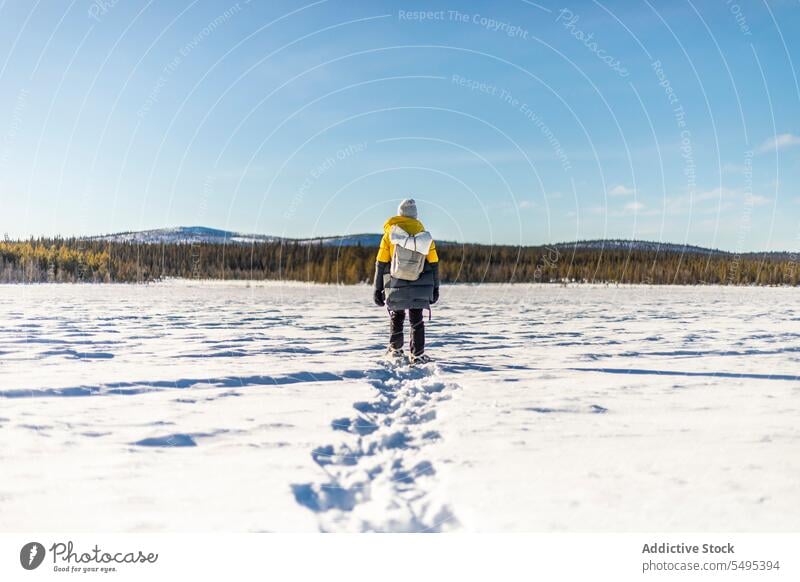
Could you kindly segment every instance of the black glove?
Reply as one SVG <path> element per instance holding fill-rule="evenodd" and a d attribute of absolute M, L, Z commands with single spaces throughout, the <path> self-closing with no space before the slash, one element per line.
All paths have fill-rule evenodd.
<path fill-rule="evenodd" d="M 439 297 L 439 288 L 440 284 L 439 271 L 439 265 L 438 261 L 431 264 L 432 270 L 433 271 L 434 285 L 432 303 L 434 304 L 438 301 Z"/>
<path fill-rule="evenodd" d="M 389 263 L 387 262 L 376 261 L 376 265 L 373 288 L 374 286 L 374 301 L 377 306 L 385 306 L 384 274 L 388 271 Z"/>

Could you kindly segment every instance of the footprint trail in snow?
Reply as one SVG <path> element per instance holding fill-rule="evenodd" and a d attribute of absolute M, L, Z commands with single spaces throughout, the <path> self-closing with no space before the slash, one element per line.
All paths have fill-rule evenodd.
<path fill-rule="evenodd" d="M 312 458 L 327 473 L 327 479 L 316 483 L 300 483 L 291 485 L 296 501 L 316 513 L 321 531 L 436 532 L 456 529 L 459 524 L 452 510 L 439 494 L 435 467 L 425 458 L 425 448 L 441 436 L 427 425 L 436 418 L 437 404 L 450 398 L 448 392 L 458 387 L 442 379 L 440 369 L 434 364 L 414 367 L 385 364 L 367 375 L 379 395 L 370 402 L 355 402 L 356 415 L 332 421 L 333 429 L 349 432 L 353 438 L 338 446 L 326 445 L 313 449 Z"/>

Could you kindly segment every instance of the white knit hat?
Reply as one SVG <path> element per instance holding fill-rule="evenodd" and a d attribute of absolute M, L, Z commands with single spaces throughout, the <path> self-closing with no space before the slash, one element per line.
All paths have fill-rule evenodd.
<path fill-rule="evenodd" d="M 413 218 L 418 218 L 416 203 L 414 199 L 404 199 L 400 204 L 397 211 L 398 215 Z"/>

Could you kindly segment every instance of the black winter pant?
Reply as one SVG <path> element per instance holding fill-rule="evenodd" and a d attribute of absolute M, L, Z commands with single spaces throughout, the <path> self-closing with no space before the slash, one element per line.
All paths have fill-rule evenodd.
<path fill-rule="evenodd" d="M 409 309 L 409 319 L 412 331 L 410 345 L 410 350 L 413 355 L 419 355 L 424 353 L 425 343 L 425 337 L 423 311 L 422 309 Z M 397 311 L 390 311 L 390 346 L 394 349 L 402 349 L 404 341 L 403 328 L 405 317 L 405 310 L 399 310 Z"/>

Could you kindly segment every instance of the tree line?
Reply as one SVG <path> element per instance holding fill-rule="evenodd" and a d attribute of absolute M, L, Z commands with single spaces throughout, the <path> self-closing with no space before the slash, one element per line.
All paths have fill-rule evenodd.
<path fill-rule="evenodd" d="M 247 244 L 183 243 L 143 244 L 85 239 L 40 238 L 21 241 L 0 241 L 0 282 L 150 282 L 166 278 L 284 280 L 342 284 L 355 284 L 372 281 L 376 249 L 368 246 L 331 246 L 285 242 Z M 800 285 L 800 270 L 795 255 L 748 255 L 685 253 L 664 250 L 574 248 L 567 246 L 523 247 L 473 244 L 463 245 L 448 244 L 438 247 L 442 282 L 481 283 L 566 283 L 571 282 L 660 284 Z"/>

